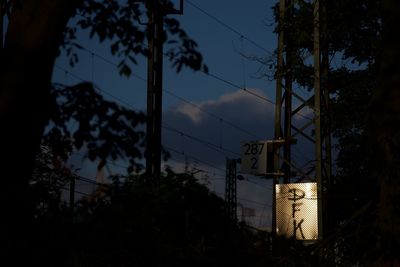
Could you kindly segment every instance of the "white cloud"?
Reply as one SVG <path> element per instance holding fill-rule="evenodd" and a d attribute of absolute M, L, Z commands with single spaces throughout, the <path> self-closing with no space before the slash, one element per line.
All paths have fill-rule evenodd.
<path fill-rule="evenodd" d="M 224 167 L 226 157 L 237 157 L 240 152 L 240 142 L 245 140 L 272 139 L 273 132 L 274 105 L 242 90 L 239 90 L 234 92 L 223 95 L 216 100 L 210 100 L 192 105 L 188 103 L 183 103 L 177 106 L 169 108 L 163 115 L 163 122 L 166 127 L 178 130 L 163 129 L 163 145 L 203 160 L 220 167 Z M 260 90 L 252 89 L 247 89 L 251 92 L 267 98 Z M 221 151 L 216 151 L 219 147 Z M 210 148 L 215 145 L 214 149 Z M 227 152 L 228 150 L 234 153 Z"/>
<path fill-rule="evenodd" d="M 194 103 L 194 105 L 187 103 L 182 103 L 165 111 L 163 115 L 163 122 L 165 126 L 174 130 L 163 128 L 163 144 L 167 149 L 172 148 L 175 152 L 171 151 L 172 159 L 166 163 L 181 170 L 185 164 L 207 172 L 197 173 L 196 177 L 204 178 L 210 189 L 217 192 L 223 198 L 225 186 L 225 168 L 226 158 L 240 158 L 240 142 L 254 140 L 272 140 L 274 132 L 274 120 L 275 106 L 267 101 L 253 95 L 251 93 L 270 99 L 262 91 L 255 89 L 247 89 L 250 93 L 240 90 L 220 96 L 218 99 Z M 253 176 L 247 176 L 254 182 L 238 181 L 238 201 L 245 207 L 255 208 L 256 217 L 252 218 L 257 224 L 264 225 L 270 222 L 271 211 L 270 207 L 272 194 L 270 182 Z M 293 158 L 300 153 L 306 153 L 303 144 L 298 144 L 293 147 Z M 296 122 L 301 122 L 301 118 L 296 118 Z"/>
<path fill-rule="evenodd" d="M 177 112 L 190 118 L 193 123 L 199 124 L 203 120 L 210 116 L 206 113 L 212 113 L 221 116 L 223 113 L 227 116 L 235 118 L 235 114 L 228 114 L 228 111 L 245 111 L 251 115 L 253 113 L 257 113 L 261 114 L 267 112 L 274 112 L 274 108 L 273 105 L 260 98 L 256 98 L 255 94 L 267 99 L 263 92 L 257 89 L 247 89 L 246 91 L 240 90 L 220 96 L 218 100 L 211 100 L 199 103 L 195 103 L 191 104 L 187 103 L 183 103 L 169 110 L 169 112 Z"/>
<path fill-rule="evenodd" d="M 221 96 L 217 99 L 194 103 L 195 105 L 183 103 L 164 112 L 163 117 L 164 126 L 178 130 L 176 132 L 163 128 L 163 143 L 166 148 L 172 148 L 175 152 L 171 152 L 172 158 L 166 164 L 173 166 L 175 170 L 180 171 L 186 166 L 190 169 L 203 170 L 195 175 L 210 188 L 223 198 L 225 187 L 225 164 L 226 158 L 240 158 L 240 142 L 245 140 L 272 139 L 273 135 L 274 105 L 242 90 L 238 90 Z M 256 210 L 257 217 L 253 218 L 255 225 L 269 223 L 265 220 L 270 214 L 269 206 L 265 206 L 265 203 L 270 203 L 270 197 L 265 197 L 270 193 L 258 185 L 241 180 L 238 184 L 238 201 L 245 207 L 250 207 Z M 262 91 L 255 89 L 247 89 L 252 93 L 268 98 Z"/>

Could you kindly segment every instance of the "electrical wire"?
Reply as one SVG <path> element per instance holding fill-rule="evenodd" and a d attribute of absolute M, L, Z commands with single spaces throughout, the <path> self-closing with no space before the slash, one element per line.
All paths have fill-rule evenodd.
<path fill-rule="evenodd" d="M 120 102 L 132 108 L 134 111 L 139 112 L 136 108 L 127 102 L 103 90 L 97 86 L 95 84 L 95 88 L 101 92 L 105 93 L 106 94 Z M 70 73 L 70 75 L 75 77 L 80 80 L 85 81 L 85 80 L 63 68 L 57 65 L 54 65 L 58 68 L 69 73 Z M 287 162 L 289 164 L 295 169 L 303 175 L 307 176 L 304 172 L 295 166 L 290 162 Z M 215 149 L 215 146 L 218 148 L 218 146 L 215 145 L 209 142 L 200 139 L 200 142 L 207 143 L 209 143 L 209 147 L 214 147 Z M 240 156 L 241 155 L 237 153 L 226 149 L 222 149 L 228 151 L 233 154 Z M 176 132 L 181 134 L 182 132 L 174 128 L 170 127 L 169 128 L 175 131 Z M 185 135 L 195 140 L 196 139 L 199 139 L 189 135 Z M 164 123 L 163 128 L 168 127 Z M 286 160 L 285 160 L 280 156 L 281 160 L 282 158 L 286 163 Z"/>
<path fill-rule="evenodd" d="M 211 14 L 202 8 L 195 4 L 191 1 L 190 0 L 186 0 L 186 2 L 190 5 L 215 21 L 219 24 L 230 30 L 232 32 L 238 35 L 252 44 L 258 48 L 262 50 L 270 55 L 274 54 L 273 53 L 253 40 L 243 34 L 231 26 L 227 24 L 215 16 Z"/>
<path fill-rule="evenodd" d="M 275 106 L 276 104 L 275 102 L 271 100 L 264 96 L 258 94 L 254 92 L 236 84 L 223 78 L 218 76 L 218 75 L 210 73 L 209 71 L 199 70 L 199 71 L 208 76 L 223 83 L 230 85 L 232 87 L 242 90 L 247 93 L 268 103 Z M 91 50 L 81 46 L 83 50 L 84 50 L 93 55 L 101 59 L 105 62 L 113 66 L 118 68 L 118 64 L 115 63 L 109 60 L 102 56 L 97 54 Z M 303 114 L 299 112 L 293 115 L 298 116 L 299 116 L 308 120 L 310 121 L 314 120 Z M 148 82 L 146 81 L 148 80 L 136 74 L 131 74 L 132 76 L 141 80 L 144 82 Z M 164 56 L 168 56 L 165 53 Z M 163 91 L 167 91 L 164 88 Z"/>
<path fill-rule="evenodd" d="M 173 148 L 168 146 L 164 146 L 165 148 L 174 152 L 175 153 L 187 156 L 203 164 L 213 168 L 214 169 L 221 171 L 223 173 L 225 173 L 225 170 L 219 167 L 214 165 L 214 164 L 207 162 L 203 160 L 201 160 L 193 156 L 189 155 L 186 153 L 181 152 Z"/>
<path fill-rule="evenodd" d="M 212 143 L 191 135 L 190 135 L 170 126 L 165 125 L 165 122 L 162 126 L 163 128 L 177 133 L 189 138 L 202 144 L 214 150 L 219 152 L 223 152 L 224 151 L 237 156 L 241 155 L 237 153 L 228 149 L 220 147 L 219 146 Z M 126 105 L 127 105 L 136 111 L 139 111 L 132 106 L 132 105 L 125 101 L 111 94 L 108 93 L 106 94 L 110 96 L 116 100 Z M 83 81 L 85 80 L 76 75 L 57 65 L 56 66 L 56 67 L 64 71 L 68 72 L 72 76 Z M 97 87 L 95 88 L 104 93 L 106 93 L 104 90 L 102 90 L 96 86 Z"/>
<path fill-rule="evenodd" d="M 179 134 L 202 144 L 208 147 L 209 148 L 221 153 L 227 156 L 224 152 L 225 151 L 235 156 L 241 156 L 240 154 L 212 143 L 204 140 L 202 139 L 188 134 L 166 125 L 165 126 L 165 123 L 161 126 L 165 129 L 170 131 L 175 132 Z"/>

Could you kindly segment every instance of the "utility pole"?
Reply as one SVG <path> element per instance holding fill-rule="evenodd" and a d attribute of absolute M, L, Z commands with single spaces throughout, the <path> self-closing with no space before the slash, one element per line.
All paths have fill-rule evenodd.
<path fill-rule="evenodd" d="M 163 50 L 164 34 L 163 25 L 165 15 L 172 14 L 183 14 L 183 0 L 180 1 L 180 10 L 167 10 L 166 0 L 146 0 L 149 21 L 147 27 L 148 51 L 148 63 L 147 86 L 147 118 L 146 141 L 147 145 L 146 154 L 146 175 L 158 185 L 161 173 L 161 153 L 162 109 L 163 63 Z"/>
<path fill-rule="evenodd" d="M 283 97 L 284 101 L 284 161 L 283 165 L 284 171 L 283 183 L 289 183 L 291 176 L 291 165 L 290 167 L 291 157 L 292 133 L 291 129 L 292 121 L 292 92 L 293 90 L 292 85 L 293 81 L 292 76 L 294 51 L 293 44 L 293 38 L 291 33 L 292 27 L 291 21 L 293 16 L 293 0 L 286 0 L 287 4 L 284 11 L 286 12 L 285 19 L 284 27 L 284 31 L 286 32 L 284 41 L 286 56 L 285 64 L 284 68 L 285 88 Z"/>
<path fill-rule="evenodd" d="M 290 34 L 290 29 L 289 25 L 291 24 L 285 21 L 290 21 L 293 14 L 293 4 L 292 0 L 279 0 L 278 48 L 276 76 L 276 84 L 275 129 L 274 137 L 275 141 L 284 140 L 283 145 L 283 157 L 281 156 L 278 142 L 274 147 L 274 173 L 281 173 L 281 169 L 284 171 L 282 176 L 273 177 L 273 193 L 272 236 L 275 240 L 276 232 L 276 202 L 275 198 L 276 194 L 276 184 L 280 183 L 281 177 L 283 183 L 289 183 L 292 175 L 291 166 L 291 146 L 293 141 L 292 132 L 292 100 L 293 90 L 292 85 L 293 81 L 292 74 L 294 51 Z M 283 110 L 283 126 L 282 123 L 282 108 Z M 279 165 L 283 158 L 283 164 Z"/>
<path fill-rule="evenodd" d="M 290 31 L 291 29 L 286 21 L 290 21 L 293 14 L 293 5 L 292 0 L 280 0 L 279 3 L 278 49 L 276 75 L 276 90 L 275 123 L 275 127 L 274 140 L 284 140 L 283 149 L 283 183 L 290 183 L 291 171 L 291 146 L 293 141 L 292 134 L 292 118 L 293 114 L 292 109 L 292 100 L 293 90 L 292 85 L 293 83 L 292 72 L 294 53 L 293 43 Z M 282 157 L 278 150 L 275 153 L 275 163 L 281 162 Z M 282 125 L 282 109 L 283 109 L 284 117 L 283 128 Z M 279 166 L 275 166 L 275 171 L 281 167 Z"/>
<path fill-rule="evenodd" d="M 274 134 L 274 139 L 276 140 L 283 139 L 282 132 L 281 124 L 282 116 L 281 112 L 282 108 L 282 93 L 283 71 L 283 60 L 284 38 L 284 31 L 285 7 L 285 0 L 279 0 L 279 15 L 278 30 L 279 28 L 278 37 L 278 48 L 276 76 L 276 96 Z M 279 177 L 273 176 L 273 192 L 272 231 L 272 240 L 275 240 L 276 234 L 276 184 L 279 183 Z M 274 172 L 276 172 L 280 169 L 279 162 L 281 161 L 280 150 L 274 148 Z"/>
<path fill-rule="evenodd" d="M 147 144 L 146 159 L 146 174 L 157 183 L 160 176 L 161 154 L 161 122 L 162 100 L 162 76 L 163 60 L 163 40 L 161 39 L 163 34 L 163 24 L 164 14 L 161 3 L 157 0 L 149 0 L 147 3 L 148 15 L 149 19 L 147 28 L 148 42 L 148 64 L 147 87 L 147 132 L 146 140 Z"/>
<path fill-rule="evenodd" d="M 320 4 L 319 0 L 315 0 L 314 5 L 313 17 L 314 35 L 314 47 L 313 51 L 314 53 L 314 103 L 315 125 L 315 149 L 316 171 L 317 190 L 318 202 L 318 234 L 320 240 L 323 236 L 323 218 L 322 214 L 323 192 L 323 166 L 322 143 L 322 130 L 321 126 L 322 122 L 321 101 L 321 85 L 320 52 L 321 54 L 320 45 Z"/>

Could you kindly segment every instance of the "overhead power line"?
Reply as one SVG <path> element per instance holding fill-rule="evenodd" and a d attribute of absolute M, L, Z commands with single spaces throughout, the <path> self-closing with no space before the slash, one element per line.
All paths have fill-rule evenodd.
<path fill-rule="evenodd" d="M 181 131 L 173 127 L 169 126 L 164 123 L 162 128 L 175 132 L 198 142 L 207 147 L 222 153 L 226 156 L 225 152 L 223 151 L 228 152 L 231 154 L 237 155 L 241 156 L 239 154 L 230 150 L 217 145 L 197 137 L 195 137 L 191 135 Z M 132 109 L 137 112 L 139 111 L 133 106 L 129 103 L 101 89 L 96 86 L 94 88 L 108 95 L 113 98 L 117 101 Z M 65 69 L 57 65 L 54 65 L 58 68 L 72 76 L 76 78 L 77 79 L 84 81 L 85 79 L 77 75 L 72 73 Z M 195 159 L 199 161 L 201 160 Z"/>
<path fill-rule="evenodd" d="M 271 55 L 273 54 L 272 52 L 256 42 L 243 34 L 231 26 L 224 22 L 222 20 L 211 14 L 202 8 L 200 8 L 200 7 L 189 0 L 186 0 L 186 2 L 190 5 L 215 21 L 219 24 L 230 30 L 232 32 L 238 35 L 242 38 L 246 40 L 250 43 L 254 45 L 256 47 Z"/>
<path fill-rule="evenodd" d="M 263 96 L 246 89 L 234 83 L 216 75 L 209 72 L 202 71 L 202 73 L 206 74 L 206 75 L 211 77 L 214 79 L 229 85 L 233 87 L 244 91 L 247 93 L 256 97 L 273 105 L 275 105 L 275 103 L 271 100 Z M 98 54 L 93 51 L 82 46 L 81 46 L 83 50 L 84 50 L 91 54 L 92 55 L 97 57 L 107 63 L 113 66 L 118 68 L 118 64 L 117 64 L 106 58 Z M 133 73 L 131 75 L 136 78 L 143 81 L 143 82 L 147 82 L 147 79 Z M 175 97 L 182 99 L 182 97 L 180 97 L 167 90 L 162 90 L 166 92 L 169 94 L 174 96 Z M 62 67 L 56 66 L 60 68 Z M 188 102 L 187 100 L 184 102 Z M 76 75 L 71 75 L 74 76 Z"/>
<path fill-rule="evenodd" d="M 173 127 L 169 126 L 164 123 L 162 124 L 163 128 L 180 134 L 205 145 L 208 147 L 213 149 L 219 151 L 219 152 L 224 151 L 228 152 L 237 156 L 240 156 L 240 154 L 212 143 L 197 137 L 195 137 L 191 135 L 181 131 Z M 135 111 L 140 112 L 139 110 L 127 102 L 101 89 L 97 86 L 95 86 L 96 89 L 108 95 L 116 100 L 121 103 L 129 107 Z M 57 65 L 54 65 L 58 68 L 66 72 L 72 76 L 83 81 L 84 81 L 84 79 Z"/>
<path fill-rule="evenodd" d="M 164 89 L 165 93 L 166 93 L 176 98 L 181 101 L 186 103 L 194 107 L 205 114 L 209 115 L 211 117 L 215 118 L 228 125 L 244 133 L 248 134 L 248 135 L 256 138 L 261 139 L 261 137 L 256 135 L 249 131 L 240 127 L 225 119 L 224 118 L 217 115 L 208 111 L 196 104 L 180 96 L 179 96 L 168 90 Z"/>
<path fill-rule="evenodd" d="M 225 79 L 213 74 L 203 71 L 203 73 L 219 81 L 227 84 L 235 88 L 240 89 L 249 94 L 262 100 L 267 102 L 272 105 L 275 105 L 275 103 L 269 99 L 263 96 L 256 93 Z M 207 112 L 203 109 L 187 100 L 186 100 L 167 90 L 162 90 L 169 94 L 181 100 L 184 100 L 184 102 L 189 103 L 201 111 L 211 116 L 219 118 L 221 122 L 225 122 L 234 128 L 251 135 L 257 138 L 261 138 L 254 135 L 245 130 L 238 126 L 214 114 Z M 95 56 L 101 59 L 105 62 L 115 67 L 119 66 L 106 58 L 94 52 L 89 49 L 83 47 L 81 48 L 88 52 L 93 56 Z M 138 110 L 130 104 L 124 100 L 114 96 L 111 94 L 97 87 L 98 90 L 111 97 L 122 103 L 131 107 L 136 111 Z M 138 75 L 133 74 L 131 75 L 145 82 L 148 80 Z M 308 120 L 313 120 L 298 112 L 294 115 L 300 116 Z M 79 79 L 84 80 L 76 75 L 69 73 L 73 76 Z M 63 68 L 55 66 L 67 72 L 69 72 Z"/>
<path fill-rule="evenodd" d="M 218 76 L 209 72 L 201 71 L 205 74 L 213 78 L 229 85 L 236 88 L 244 91 L 247 93 L 252 95 L 269 103 L 273 105 L 275 105 L 275 102 L 261 95 L 255 93 L 243 87 L 232 82 Z"/>
<path fill-rule="evenodd" d="M 186 156 L 187 156 L 203 164 L 213 168 L 222 172 L 223 173 L 225 173 L 225 170 L 219 167 L 214 165 L 214 164 L 199 159 L 186 153 L 179 151 L 171 147 L 167 146 L 164 145 L 165 148 L 172 151 L 172 152 Z"/>
<path fill-rule="evenodd" d="M 212 74 L 208 72 L 202 71 L 205 74 L 213 78 L 229 85 L 238 89 L 242 90 L 247 93 L 256 97 L 271 104 L 275 106 L 276 104 L 275 102 L 271 100 L 264 96 L 258 94 L 254 92 L 234 83 L 218 76 L 214 74 Z M 308 120 L 310 121 L 314 120 L 306 116 L 299 112 L 298 112 L 293 115 L 298 116 L 299 116 Z"/>
<path fill-rule="evenodd" d="M 116 95 L 111 94 L 106 91 L 101 89 L 100 87 L 93 83 L 93 85 L 95 88 L 97 90 L 121 103 L 122 103 L 126 106 L 128 106 L 132 109 L 137 112 L 144 112 L 139 110 L 128 102 L 120 98 L 115 96 Z M 87 80 L 75 74 L 60 66 L 56 64 L 55 63 L 55 67 L 61 70 L 75 78 L 82 81 L 86 81 Z"/>
<path fill-rule="evenodd" d="M 247 93 L 248 94 L 260 99 L 270 104 L 275 106 L 276 104 L 275 102 L 262 95 L 258 94 L 239 85 L 226 79 L 214 74 L 200 70 L 203 74 L 221 82 L 229 85 L 233 87 L 241 90 Z M 85 47 L 81 46 L 83 50 L 87 51 L 89 53 L 93 56 L 95 56 L 107 63 L 113 66 L 118 68 L 118 64 L 117 64 L 106 58 Z M 143 81 L 143 82 L 147 82 L 147 79 L 136 74 L 132 73 L 131 75 L 136 78 Z M 295 115 L 306 119 L 310 121 L 313 120 L 307 116 L 304 115 L 299 112 L 298 111 Z M 169 93 L 171 96 L 172 94 L 170 91 L 163 89 L 163 91 Z M 109 96 L 109 93 L 105 93 L 108 94 Z"/>
<path fill-rule="evenodd" d="M 206 146 L 218 152 L 220 152 L 227 156 L 223 151 L 225 151 L 233 155 L 238 156 L 240 157 L 241 155 L 235 152 L 212 143 L 204 140 L 202 139 L 188 134 L 169 126 L 165 125 L 165 123 L 164 122 L 163 127 L 164 129 L 175 132 L 181 135 L 189 138 Z"/>
<path fill-rule="evenodd" d="M 201 72 L 219 81 L 229 85 L 233 87 L 244 91 L 249 94 L 254 96 L 273 105 L 275 105 L 275 103 L 271 100 L 261 95 L 255 93 L 234 83 L 215 74 L 208 72 L 203 71 Z M 97 57 L 107 63 L 113 66 L 118 68 L 118 64 L 117 64 L 106 58 L 100 55 L 99 55 L 93 51 L 82 46 L 81 46 L 83 50 L 84 50 L 91 54 L 92 55 Z M 144 81 L 142 82 L 147 82 L 147 79 L 133 73 L 131 75 L 138 79 Z M 165 89 L 162 91 L 166 91 Z M 166 53 L 165 56 L 167 56 Z"/>
<path fill-rule="evenodd" d="M 168 128 L 172 129 L 178 133 L 183 134 L 192 139 L 203 143 L 204 144 L 209 144 L 208 147 L 213 147 L 214 151 L 216 149 L 228 151 L 230 153 L 240 155 L 235 152 L 226 149 L 222 149 L 222 147 L 216 145 L 198 138 L 196 138 L 192 136 L 182 132 L 174 128 L 170 127 Z M 105 91 L 101 89 L 97 86 L 95 86 L 96 89 L 108 95 L 123 104 L 130 107 L 135 111 L 138 112 L 142 112 L 129 103 Z M 74 77 L 80 80 L 84 81 L 86 80 L 82 78 L 77 75 L 72 73 L 64 68 L 61 67 L 56 64 L 55 66 L 60 69 Z M 163 123 L 163 128 L 168 127 L 164 124 Z M 296 168 L 299 172 L 300 170 Z M 303 174 L 302 170 L 300 173 L 302 173 Z"/>

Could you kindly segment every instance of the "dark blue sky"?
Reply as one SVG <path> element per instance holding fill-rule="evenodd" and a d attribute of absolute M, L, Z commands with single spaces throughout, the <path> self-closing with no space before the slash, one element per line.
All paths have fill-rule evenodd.
<path fill-rule="evenodd" d="M 197 175 L 219 194 L 223 194 L 225 159 L 240 156 L 240 141 L 273 139 L 273 127 L 274 105 L 264 99 L 275 101 L 275 82 L 261 77 L 264 73 L 262 64 L 249 58 L 268 58 L 276 47 L 276 36 L 273 31 L 272 7 L 276 1 L 268 0 L 234 1 L 191 0 L 185 3 L 183 16 L 173 16 L 178 19 L 185 30 L 197 43 L 211 74 L 215 75 L 226 82 L 207 76 L 200 72 L 185 70 L 178 74 L 171 70 L 169 62 L 164 63 L 164 95 L 163 99 L 164 115 L 163 143 L 166 148 L 171 148 L 172 159 L 167 163 L 182 169 L 186 162 L 190 167 L 203 170 Z M 70 68 L 63 55 L 58 59 L 54 74 L 54 81 L 70 84 L 78 82 L 82 79 L 94 82 L 101 90 L 108 92 L 104 96 L 120 103 L 139 110 L 145 110 L 146 100 L 146 83 L 135 76 L 146 78 L 146 59 L 140 59 L 138 65 L 133 67 L 134 76 L 128 78 L 120 77 L 116 68 L 112 63 L 117 63 L 118 59 L 111 57 L 108 44 L 99 45 L 96 39 L 90 41 L 84 33 L 79 35 L 80 44 L 94 52 L 83 51 L 79 52 L 80 62 L 75 68 Z M 254 225 L 262 227 L 270 224 L 271 183 L 254 176 L 249 176 L 238 184 L 238 200 L 244 207 L 256 208 L 256 217 L 250 219 Z M 294 159 L 312 156 L 308 150 L 297 151 L 293 151 Z M 95 167 L 86 164 L 86 176 L 94 177 Z M 243 88 L 262 97 L 261 98 L 245 92 Z"/>
<path fill-rule="evenodd" d="M 276 37 L 273 33 L 273 27 L 266 25 L 273 23 L 271 7 L 275 1 L 256 0 L 248 1 L 231 1 L 191 0 L 185 3 L 183 16 L 170 15 L 179 20 L 182 26 L 197 43 L 211 72 L 237 85 L 260 89 L 267 95 L 274 95 L 274 84 L 258 78 L 260 64 L 249 60 L 244 60 L 240 52 L 250 57 L 264 57 L 269 56 L 268 51 L 274 51 L 276 44 Z M 145 109 L 146 84 L 134 77 L 128 79 L 120 77 L 115 67 L 96 56 L 99 55 L 116 64 L 119 60 L 111 56 L 107 44 L 99 45 L 96 39 L 90 41 L 85 33 L 78 37 L 81 44 L 95 53 L 95 55 L 85 51 L 80 53 L 80 63 L 73 69 L 69 69 L 63 57 L 56 63 L 61 67 L 66 68 L 78 76 L 89 81 L 94 80 L 102 89 L 126 100 L 135 107 L 139 109 Z M 217 98 L 225 93 L 232 92 L 237 89 L 198 73 L 194 73 L 189 70 L 184 70 L 178 74 L 170 70 L 170 64 L 166 60 L 164 68 L 164 88 L 173 92 L 184 98 L 195 101 L 205 101 Z M 139 64 L 133 68 L 134 73 L 146 79 L 146 60 L 139 60 Z M 55 80 L 74 82 L 78 81 L 73 77 L 68 77 L 62 70 L 55 68 Z M 166 108 L 173 104 L 177 104 L 179 101 L 170 97 L 164 97 L 164 104 Z M 195 7 L 196 6 L 243 35 L 242 37 Z"/>

